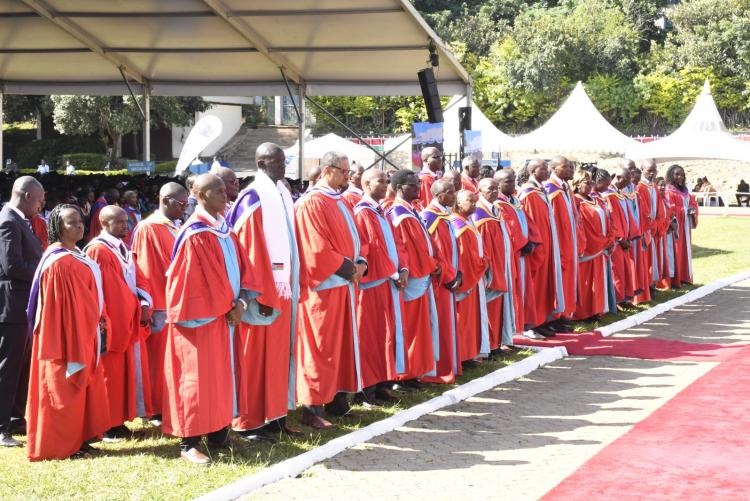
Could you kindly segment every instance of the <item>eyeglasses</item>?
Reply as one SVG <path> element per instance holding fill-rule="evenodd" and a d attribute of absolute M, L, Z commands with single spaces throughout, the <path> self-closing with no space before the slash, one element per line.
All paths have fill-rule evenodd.
<path fill-rule="evenodd" d="M 187 207 L 188 203 L 189 202 L 184 201 L 180 201 L 170 197 L 165 197 L 167 198 L 176 204 L 180 207 L 183 208 Z"/>

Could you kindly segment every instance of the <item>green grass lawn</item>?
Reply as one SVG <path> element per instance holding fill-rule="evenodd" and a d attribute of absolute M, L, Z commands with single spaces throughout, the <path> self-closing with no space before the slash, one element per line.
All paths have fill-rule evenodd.
<path fill-rule="evenodd" d="M 405 394 L 397 404 L 377 410 L 356 409 L 362 419 L 334 419 L 337 429 L 320 433 L 305 427 L 306 435 L 301 439 L 286 439 L 274 445 L 251 446 L 240 443 L 230 449 L 210 451 L 214 461 L 213 467 L 204 469 L 188 465 L 178 457 L 177 439 L 165 437 L 148 425 L 137 422 L 131 426 L 136 432 L 136 439 L 116 444 L 96 444 L 103 451 L 93 459 L 28 463 L 23 449 L 0 450 L 0 477 L 5 482 L 3 499 L 75 498 L 88 499 L 183 499 L 197 496 L 254 472 L 266 466 L 311 449 L 334 438 L 376 421 L 386 418 L 404 409 L 438 395 L 456 386 L 425 385 L 423 389 Z M 740 218 L 704 217 L 694 235 L 694 272 L 697 286 L 750 268 L 746 250 L 750 248 L 750 219 Z M 512 356 L 482 364 L 465 372 L 458 382 L 463 383 L 528 356 L 531 352 L 520 352 Z M 628 312 L 604 316 L 598 324 L 583 324 L 580 329 L 588 329 L 623 318 Z M 661 302 L 683 294 L 685 290 L 657 292 L 654 301 Z M 296 411 L 290 415 L 290 422 L 298 427 L 300 414 Z"/>

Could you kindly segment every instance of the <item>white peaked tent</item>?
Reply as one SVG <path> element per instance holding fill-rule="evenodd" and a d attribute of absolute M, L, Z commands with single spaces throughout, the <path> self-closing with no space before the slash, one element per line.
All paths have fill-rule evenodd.
<path fill-rule="evenodd" d="M 482 151 L 485 158 L 490 158 L 492 152 L 496 152 L 503 151 L 512 140 L 510 136 L 500 131 L 483 113 L 476 104 L 472 100 L 472 125 L 471 130 L 477 130 L 481 131 L 482 141 Z M 450 153 L 458 153 L 460 144 L 459 121 L 458 112 L 460 107 L 465 105 L 465 96 L 455 95 L 446 107 L 443 113 L 444 119 L 444 138 L 443 147 L 445 152 Z"/>
<path fill-rule="evenodd" d="M 553 153 L 579 152 L 583 153 L 622 154 L 637 142 L 623 134 L 611 125 L 595 107 L 584 90 L 582 83 L 578 82 L 574 90 L 555 114 L 541 127 L 530 133 L 513 138 L 506 150 L 515 151 L 541 151 Z"/>
<path fill-rule="evenodd" d="M 307 138 L 304 145 L 304 156 L 306 160 L 315 159 L 321 159 L 328 151 L 335 151 L 346 154 L 350 162 L 355 161 L 366 166 L 368 166 L 379 158 L 377 154 L 365 146 L 360 145 L 339 136 L 333 133 L 328 134 L 314 139 L 310 137 Z M 298 156 L 299 148 L 299 140 L 293 145 L 285 150 L 285 154 L 288 166 L 293 163 Z M 288 168 L 287 172 L 287 176 L 295 179 L 300 176 L 296 173 L 292 172 L 293 169 Z"/>
<path fill-rule="evenodd" d="M 684 159 L 705 158 L 750 161 L 750 143 L 736 139 L 728 132 L 722 120 L 712 96 L 708 80 L 706 80 L 701 93 L 698 97 L 693 109 L 680 127 L 668 137 L 645 144 L 637 144 L 627 150 L 627 156 L 634 159 L 651 158 L 661 161 Z"/>

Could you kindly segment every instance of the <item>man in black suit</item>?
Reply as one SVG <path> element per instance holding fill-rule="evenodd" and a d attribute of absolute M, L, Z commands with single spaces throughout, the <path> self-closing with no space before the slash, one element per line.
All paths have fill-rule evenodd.
<path fill-rule="evenodd" d="M 31 228 L 31 218 L 40 212 L 44 203 L 44 189 L 36 179 L 30 176 L 22 176 L 14 182 L 10 200 L 0 211 L 0 446 L 13 447 L 22 445 L 11 436 L 11 419 L 17 419 L 21 424 L 25 411 L 31 343 L 29 338 L 26 310 L 34 274 L 42 254 L 41 243 Z"/>

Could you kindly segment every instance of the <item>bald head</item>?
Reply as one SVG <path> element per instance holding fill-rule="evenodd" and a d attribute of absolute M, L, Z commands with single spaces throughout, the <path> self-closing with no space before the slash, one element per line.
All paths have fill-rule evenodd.
<path fill-rule="evenodd" d="M 208 190 L 215 189 L 219 188 L 221 186 L 225 186 L 223 180 L 218 176 L 214 174 L 210 173 L 205 173 L 207 174 L 202 174 L 196 177 L 193 183 L 193 191 L 197 194 L 205 194 Z"/>
<path fill-rule="evenodd" d="M 44 190 L 41 184 L 34 177 L 28 176 L 22 176 L 17 178 L 12 187 L 11 198 L 9 204 L 21 211 L 25 215 L 28 220 L 41 211 L 44 203 Z"/>
<path fill-rule="evenodd" d="M 624 159 L 622 162 L 621 167 L 632 171 L 632 170 L 636 168 L 636 162 L 630 159 Z"/>
<path fill-rule="evenodd" d="M 166 183 L 160 188 L 159 195 L 160 198 L 167 197 L 176 197 L 182 195 L 188 196 L 187 189 L 179 183 L 173 182 Z"/>
<path fill-rule="evenodd" d="M 476 208 L 477 195 L 473 192 L 469 190 L 460 190 L 456 193 L 455 212 L 456 212 L 464 217 L 468 217 L 475 212 Z"/>
<path fill-rule="evenodd" d="M 500 170 L 495 173 L 494 178 L 498 183 L 499 192 L 506 196 L 506 197 L 511 196 L 515 193 L 516 177 L 515 172 L 510 168 L 506 168 Z"/>
<path fill-rule="evenodd" d="M 643 160 L 641 164 L 641 168 L 644 176 L 649 182 L 655 182 L 656 177 L 657 173 L 657 167 L 656 163 L 654 159 Z"/>
<path fill-rule="evenodd" d="M 438 148 L 434 147 L 425 147 L 421 152 L 421 157 L 423 165 L 427 167 L 430 171 L 434 173 L 442 170 L 443 164 L 443 159 L 442 154 Z"/>
<path fill-rule="evenodd" d="M 223 214 L 228 200 L 226 187 L 224 181 L 219 177 L 208 172 L 197 177 L 193 186 L 193 191 L 200 207 L 201 207 L 214 217 Z"/>
<path fill-rule="evenodd" d="M 124 209 L 116 205 L 110 205 L 103 207 L 99 214 L 99 219 L 103 230 L 115 237 L 121 239 L 127 235 L 128 231 L 128 216 Z"/>
<path fill-rule="evenodd" d="M 256 150 L 255 157 L 256 163 L 259 170 L 265 172 L 275 183 L 285 178 L 284 177 L 286 168 L 286 161 L 284 152 L 279 145 L 269 142 L 261 144 Z"/>
<path fill-rule="evenodd" d="M 446 178 L 445 177 L 435 181 L 431 186 L 431 193 L 433 197 L 437 197 L 445 193 L 450 191 L 455 193 L 455 187 L 452 179 Z"/>
<path fill-rule="evenodd" d="M 372 168 L 363 172 L 361 179 L 361 189 L 368 195 L 377 201 L 385 197 L 388 189 L 388 179 L 386 173 L 378 169 Z"/>
<path fill-rule="evenodd" d="M 239 182 L 235 173 L 231 168 L 221 166 L 211 169 L 210 173 L 219 177 L 224 183 L 229 201 L 235 201 L 239 192 Z"/>
<path fill-rule="evenodd" d="M 619 189 L 623 188 L 630 184 L 631 180 L 631 173 L 629 168 L 623 162 L 623 166 L 616 170 L 615 175 L 613 180 L 613 184 Z"/>
<path fill-rule="evenodd" d="M 549 171 L 547 163 L 543 160 L 539 159 L 534 159 L 528 163 L 526 168 L 531 178 L 540 183 L 547 180 L 549 177 Z"/>

